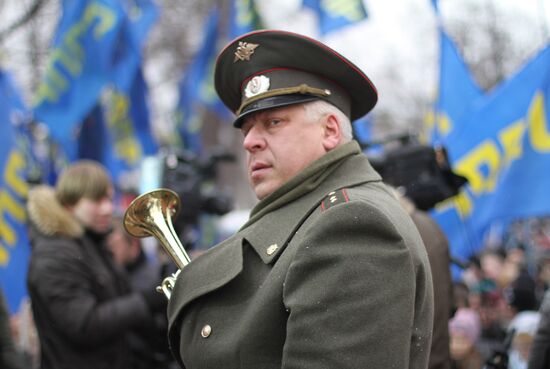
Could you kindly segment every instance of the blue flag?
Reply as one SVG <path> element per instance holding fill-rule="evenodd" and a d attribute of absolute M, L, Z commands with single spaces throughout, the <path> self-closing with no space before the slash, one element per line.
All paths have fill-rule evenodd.
<path fill-rule="evenodd" d="M 34 102 L 34 113 L 37 120 L 45 122 L 49 126 L 52 137 L 57 140 L 64 141 L 74 132 L 96 103 L 101 90 L 105 84 L 112 79 L 114 70 L 119 62 L 126 60 L 116 54 L 121 31 L 124 27 L 124 12 L 118 0 L 90 0 L 76 1 L 64 0 L 63 5 L 63 14 L 54 39 L 53 48 L 45 76 L 37 91 Z"/>
<path fill-rule="evenodd" d="M 472 109 L 477 100 L 482 97 L 483 93 L 474 80 L 465 62 L 458 51 L 456 46 L 442 26 L 439 16 L 438 0 L 430 0 L 438 18 L 438 23 L 440 46 L 440 63 L 438 96 L 432 110 L 427 115 L 421 141 L 432 145 L 447 147 L 447 142 L 452 139 L 454 134 L 460 130 L 461 118 Z M 432 215 L 449 239 L 452 255 L 460 259 L 466 259 L 478 249 L 482 241 L 480 235 L 474 232 L 471 220 L 463 215 L 468 212 L 468 204 L 462 193 L 448 200 L 439 206 L 437 210 L 432 211 Z"/>
<path fill-rule="evenodd" d="M 141 46 L 148 35 L 151 29 L 158 20 L 159 16 L 159 10 L 157 5 L 152 0 L 126 0 L 126 6 L 125 6 L 131 26 L 131 32 L 136 44 Z"/>
<path fill-rule="evenodd" d="M 464 113 L 457 125 L 456 132 L 449 136 L 446 143 L 454 170 L 458 173 L 467 177 L 469 182 L 456 198 L 440 205 L 435 213 L 436 221 L 453 214 L 460 219 L 469 239 L 450 239 L 453 250 L 463 250 L 476 251 L 481 247 L 485 233 L 494 221 L 506 222 L 522 218 L 550 215 L 550 197 L 547 192 L 550 185 L 550 125 L 547 115 L 550 92 L 550 47 L 547 47 L 514 76 L 496 88 L 492 93 L 480 98 L 468 112 Z M 441 221 L 442 227 L 452 228 Z"/>
<path fill-rule="evenodd" d="M 155 4 L 148 0 L 125 0 L 123 3 L 124 15 L 121 20 L 122 24 L 118 36 L 118 40 L 113 55 L 114 60 L 112 74 L 112 81 L 120 90 L 127 91 L 131 88 L 135 78 L 140 78 L 136 75 L 141 67 L 142 61 L 141 50 L 150 30 L 157 20 L 159 16 L 159 11 Z"/>
<path fill-rule="evenodd" d="M 107 98 L 102 105 L 104 109 L 107 140 L 108 145 L 104 160 L 105 164 L 117 181 L 123 173 L 134 170 L 139 167 L 144 156 L 157 154 L 158 147 L 151 130 L 147 98 L 147 88 L 140 68 L 136 73 L 133 83 L 127 90 L 113 88 Z"/>
<path fill-rule="evenodd" d="M 138 141 L 141 146 L 143 155 L 147 156 L 156 154 L 158 150 L 158 145 L 154 138 L 151 127 L 149 107 L 148 88 L 141 69 L 138 69 L 135 76 L 134 80 L 129 92 L 130 110 L 129 116 L 133 123 L 133 129 Z"/>
<path fill-rule="evenodd" d="M 457 130 L 456 124 L 461 118 L 464 113 L 468 111 L 477 99 L 484 94 L 473 79 L 467 66 L 458 51 L 454 43 L 449 37 L 444 30 L 440 27 L 439 35 L 440 39 L 440 65 L 439 88 L 438 98 L 434 106 L 434 110 L 429 115 L 425 123 L 424 141 L 431 144 L 444 146 L 450 135 L 454 134 Z"/>
<path fill-rule="evenodd" d="M 158 147 L 152 132 L 148 104 L 148 91 L 141 67 L 142 61 L 141 50 L 149 32 L 159 16 L 158 8 L 149 0 L 127 0 L 123 3 L 126 11 L 125 25 L 120 34 L 121 39 L 118 45 L 117 55 L 126 62 L 118 62 L 110 92 L 109 98 L 103 100 L 102 109 L 106 114 L 102 123 L 106 126 L 105 139 L 109 146 L 104 149 L 104 162 L 117 182 L 124 173 L 138 168 L 144 156 L 156 154 Z"/>
<path fill-rule="evenodd" d="M 94 159 L 103 163 L 108 169 L 116 182 L 124 172 L 137 168 L 143 154 L 157 153 L 157 146 L 151 133 L 147 103 L 147 92 L 141 69 L 141 48 L 150 29 L 158 17 L 158 11 L 155 5 L 149 0 L 122 1 L 118 19 L 119 24 L 111 50 L 110 63 L 105 70 L 106 76 L 105 82 L 95 94 L 95 100 L 90 99 L 91 107 L 81 111 L 87 114 L 76 123 L 72 130 L 61 136 L 53 134 L 55 141 L 59 143 L 70 162 L 80 158 Z M 102 99 L 105 104 L 99 104 L 100 93 L 109 93 L 108 99 Z"/>
<path fill-rule="evenodd" d="M 108 161 L 112 155 L 112 148 L 107 127 L 105 123 L 103 110 L 99 104 L 92 109 L 90 114 L 86 117 L 82 123 L 76 148 L 74 157 L 70 158 L 73 160 L 82 159 L 90 159 L 102 163 L 108 168 L 110 173 L 113 174 L 113 168 L 109 168 Z"/>
<path fill-rule="evenodd" d="M 77 146 L 77 158 L 94 160 L 103 164 L 106 168 L 115 182 L 120 183 L 123 174 L 138 166 L 141 153 L 139 143 L 135 142 L 133 134 L 127 137 L 130 139 L 122 139 L 116 136 L 120 132 L 112 132 L 106 120 L 104 111 L 101 105 L 97 104 L 83 122 L 80 130 L 80 134 Z"/>
<path fill-rule="evenodd" d="M 202 47 L 194 57 L 187 69 L 179 85 L 179 98 L 178 105 L 176 109 L 176 124 L 180 134 L 180 138 L 185 149 L 196 153 L 200 153 L 202 149 L 202 138 L 201 133 L 202 125 L 201 108 L 216 106 L 219 100 L 213 88 L 213 83 L 208 81 L 213 76 L 212 67 L 218 50 L 216 45 L 219 37 L 219 10 L 216 8 L 210 12 L 204 32 L 204 37 L 202 43 Z"/>
<path fill-rule="evenodd" d="M 150 131 L 149 118 L 146 97 L 145 83 L 140 70 L 128 94 L 112 89 L 106 99 L 109 104 L 97 104 L 82 124 L 79 133 L 78 142 L 71 160 L 87 158 L 98 161 L 105 165 L 115 182 L 120 182 L 123 175 L 140 167 L 143 156 L 156 154 L 158 148 Z"/>
<path fill-rule="evenodd" d="M 232 0 L 231 3 L 230 14 L 229 37 L 232 39 L 249 32 L 262 28 L 262 21 L 256 6 L 254 0 Z"/>
<path fill-rule="evenodd" d="M 319 22 L 319 28 L 322 35 L 325 35 L 331 32 L 363 20 L 367 18 L 367 13 L 362 0 L 303 0 L 303 6 L 313 9 L 317 13 Z"/>
<path fill-rule="evenodd" d="M 194 153 L 200 153 L 202 150 L 202 137 L 201 133 L 202 125 L 202 121 L 197 106 L 197 102 L 194 98 L 193 92 L 188 86 L 192 84 L 190 69 L 180 82 L 179 87 L 179 96 L 178 105 L 176 109 L 175 117 L 176 125 L 183 148 Z"/>
<path fill-rule="evenodd" d="M 0 129 L 0 285 L 6 297 L 11 313 L 15 313 L 19 308 L 20 303 L 27 293 L 25 284 L 27 267 L 30 250 L 26 228 L 25 200 L 29 189 L 26 180 L 26 166 L 25 155 L 17 145 L 17 134 L 14 126 L 16 117 L 26 112 L 22 102 L 9 76 L 4 72 L 0 70 Z"/>

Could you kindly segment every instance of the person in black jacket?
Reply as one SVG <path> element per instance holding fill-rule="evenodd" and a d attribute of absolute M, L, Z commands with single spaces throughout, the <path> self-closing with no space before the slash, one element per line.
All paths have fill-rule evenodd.
<path fill-rule="evenodd" d="M 59 177 L 55 189 L 44 185 L 38 186 L 30 191 L 27 205 L 30 221 L 30 237 L 32 249 L 27 278 L 28 289 L 41 349 L 40 365 L 42 369 L 103 369 L 130 369 L 128 337 L 132 330 L 147 324 L 151 312 L 160 303 L 164 303 L 163 296 L 155 292 L 153 286 L 141 293 L 132 291 L 123 271 L 116 265 L 105 246 L 105 239 L 111 228 L 113 209 L 113 185 L 104 167 L 94 161 L 79 161 L 68 167 Z"/>

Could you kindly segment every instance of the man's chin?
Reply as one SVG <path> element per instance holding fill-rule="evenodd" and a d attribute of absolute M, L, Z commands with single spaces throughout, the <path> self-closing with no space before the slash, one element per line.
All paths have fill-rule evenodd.
<path fill-rule="evenodd" d="M 258 200 L 261 200 L 268 196 L 273 192 L 274 192 L 273 185 L 271 185 L 267 183 L 259 183 L 257 184 L 252 186 L 256 196 Z"/>

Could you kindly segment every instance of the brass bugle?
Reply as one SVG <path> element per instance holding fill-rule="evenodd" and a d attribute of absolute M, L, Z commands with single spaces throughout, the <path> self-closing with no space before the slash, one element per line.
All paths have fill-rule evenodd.
<path fill-rule="evenodd" d="M 163 248 L 170 256 L 179 269 L 174 273 L 163 280 L 161 286 L 157 287 L 157 291 L 164 293 L 169 300 L 177 277 L 182 268 L 190 262 L 190 259 L 173 228 L 172 219 L 179 212 L 180 202 L 178 195 L 172 190 L 160 188 L 143 194 L 133 200 L 124 214 L 123 223 L 126 230 L 130 235 L 140 238 L 151 236 L 155 237 Z"/>

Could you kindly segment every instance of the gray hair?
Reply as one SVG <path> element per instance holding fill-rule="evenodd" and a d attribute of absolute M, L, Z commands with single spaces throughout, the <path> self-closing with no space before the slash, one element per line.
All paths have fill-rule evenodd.
<path fill-rule="evenodd" d="M 307 116 L 313 121 L 318 121 L 323 117 L 327 115 L 332 114 L 336 116 L 339 124 L 342 136 L 342 143 L 349 142 L 352 138 L 352 127 L 350 119 L 339 109 L 335 106 L 323 100 L 314 100 L 316 101 L 308 102 L 303 104 Z"/>

